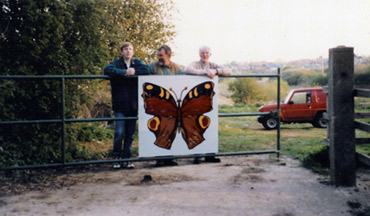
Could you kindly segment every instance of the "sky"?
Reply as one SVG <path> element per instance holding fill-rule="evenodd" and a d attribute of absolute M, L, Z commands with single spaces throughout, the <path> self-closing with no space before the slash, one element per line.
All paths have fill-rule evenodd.
<path fill-rule="evenodd" d="M 186 66 L 193 61 L 199 60 L 199 47 L 205 45 L 211 46 L 212 52 L 211 61 L 220 64 L 226 64 L 233 61 L 240 62 L 267 61 L 280 62 L 303 59 L 315 59 L 320 57 L 327 58 L 329 49 L 342 45 L 354 48 L 355 55 L 370 56 L 370 0 L 364 0 L 228 0 L 173 0 L 178 11 L 172 11 L 176 34 L 174 40 L 169 44 L 174 52 L 173 61 Z"/>

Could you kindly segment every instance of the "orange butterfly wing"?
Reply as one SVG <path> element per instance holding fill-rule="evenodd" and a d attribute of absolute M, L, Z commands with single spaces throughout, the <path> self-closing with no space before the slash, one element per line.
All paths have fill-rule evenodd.
<path fill-rule="evenodd" d="M 192 149 L 198 145 L 205 140 L 203 136 L 204 133 L 209 126 L 211 121 L 209 117 L 203 115 L 203 114 L 212 110 L 214 92 L 214 83 L 210 81 L 199 84 L 188 92 L 186 96 L 183 101 L 181 109 L 181 124 L 182 130 L 181 130 L 183 138 L 187 144 L 188 148 Z"/>
<path fill-rule="evenodd" d="M 179 110 L 174 99 L 169 91 L 157 85 L 150 83 L 143 83 L 143 92 L 142 96 L 144 100 L 144 108 L 146 113 L 150 114 L 155 116 L 148 121 L 148 126 L 149 130 L 155 134 L 156 138 L 154 144 L 162 148 L 170 149 L 176 135 L 176 130 L 178 122 Z"/>

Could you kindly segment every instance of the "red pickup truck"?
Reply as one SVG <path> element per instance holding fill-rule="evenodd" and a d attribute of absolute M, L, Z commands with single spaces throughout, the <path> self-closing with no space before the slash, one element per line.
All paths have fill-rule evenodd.
<path fill-rule="evenodd" d="M 323 128 L 327 128 L 327 122 L 323 117 L 323 113 L 326 112 L 326 93 L 323 93 L 322 88 L 310 88 L 306 89 L 302 89 L 292 90 L 287 96 L 284 101 L 280 106 L 280 116 L 281 122 L 286 123 L 312 123 L 313 127 Z M 278 121 L 276 113 L 277 107 L 276 103 L 273 105 L 269 105 L 263 106 L 259 108 L 259 112 L 270 112 L 270 115 L 258 116 L 258 121 L 263 125 L 265 129 L 271 130 L 272 129 L 276 129 L 278 125 Z"/>

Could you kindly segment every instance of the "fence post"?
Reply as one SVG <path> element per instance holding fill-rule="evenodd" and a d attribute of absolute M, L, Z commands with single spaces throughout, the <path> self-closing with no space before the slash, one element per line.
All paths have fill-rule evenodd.
<path fill-rule="evenodd" d="M 328 101 L 329 122 L 328 127 L 328 137 L 330 145 L 330 175 L 332 183 L 337 186 L 356 186 L 356 180 L 355 139 L 354 116 L 354 98 L 353 94 L 354 84 L 354 55 L 352 47 L 340 46 L 329 50 L 329 61 L 328 84 L 329 90 L 327 99 Z"/>

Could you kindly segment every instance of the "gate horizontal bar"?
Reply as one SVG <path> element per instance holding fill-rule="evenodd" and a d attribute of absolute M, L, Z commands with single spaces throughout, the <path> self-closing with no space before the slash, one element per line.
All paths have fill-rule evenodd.
<path fill-rule="evenodd" d="M 368 166 L 370 166 L 370 157 L 364 154 L 357 152 L 356 151 L 356 155 L 357 159 L 359 162 Z"/>
<path fill-rule="evenodd" d="M 269 112 L 251 112 L 249 113 L 219 113 L 218 117 L 234 117 L 249 116 L 257 116 L 268 115 L 271 113 Z"/>
<path fill-rule="evenodd" d="M 99 164 L 119 162 L 124 162 L 151 161 L 161 159 L 177 159 L 192 158 L 196 158 L 210 156 L 234 156 L 243 155 L 266 154 L 272 154 L 280 152 L 276 150 L 262 150 L 260 151 L 254 151 L 232 152 L 216 153 L 196 154 L 188 155 L 166 156 L 149 157 L 131 158 L 127 159 L 107 160 L 82 161 L 75 162 L 59 163 L 45 164 L 29 165 L 21 166 L 5 167 L 1 167 L 0 170 L 22 170 L 26 169 L 45 168 L 53 168 L 58 167 L 73 166 L 93 164 Z"/>
<path fill-rule="evenodd" d="M 370 124 L 368 123 L 356 121 L 354 121 L 354 124 L 355 128 L 363 131 L 370 132 Z"/>
<path fill-rule="evenodd" d="M 362 118 L 362 119 L 366 118 L 370 118 L 370 112 L 360 112 L 353 114 L 355 115 L 354 118 L 358 118 L 358 119 Z"/>
<path fill-rule="evenodd" d="M 62 119 L 52 119 L 50 120 L 33 120 L 13 121 L 0 121 L 0 125 L 7 125 L 26 124 L 31 124 L 52 123 L 62 123 Z M 138 117 L 118 117 L 116 118 L 98 118 L 78 119 L 66 119 L 63 121 L 68 122 L 87 122 L 108 121 L 129 120 L 138 120 Z M 218 117 L 232 117 L 251 116 L 258 116 L 267 115 L 270 113 L 268 112 L 253 112 L 251 113 L 219 113 Z"/>
<path fill-rule="evenodd" d="M 355 138 L 355 144 L 370 144 L 370 138 Z"/>
<path fill-rule="evenodd" d="M 361 97 L 370 98 L 370 89 L 354 89 L 354 96 Z"/>
<path fill-rule="evenodd" d="M 223 77 L 237 78 L 240 77 L 253 77 L 257 78 L 268 77 L 278 77 L 281 75 L 275 74 L 247 74 L 243 75 L 236 75 L 220 76 Z"/>
<path fill-rule="evenodd" d="M 68 79 L 109 79 L 110 77 L 106 75 L 30 75 L 32 76 L 26 75 L 0 75 L 0 79 L 63 79 L 61 78 Z M 138 77 L 136 76 L 127 76 L 130 77 Z"/>
<path fill-rule="evenodd" d="M 69 79 L 110 79 L 110 77 L 106 75 L 30 75 L 0 75 L 0 79 L 62 79 L 60 78 Z M 257 78 L 266 77 L 279 77 L 279 75 L 277 74 L 245 74 L 243 75 L 232 75 L 224 76 L 220 75 L 220 77 L 236 78 L 243 77 L 253 77 Z M 127 78 L 131 78 L 138 77 L 138 75 L 134 75 L 130 76 L 127 76 Z M 186 75 L 187 76 L 198 76 L 196 75 Z M 186 76 L 184 75 L 182 75 L 182 76 Z"/>
<path fill-rule="evenodd" d="M 0 121 L 0 125 L 25 124 L 31 124 L 50 123 L 61 123 L 64 121 L 61 119 L 53 119 L 51 120 L 33 120 L 15 121 Z M 119 117 L 115 118 L 98 118 L 80 119 L 65 119 L 64 122 L 85 122 L 104 121 L 109 121 L 128 120 L 136 120 L 139 118 L 137 117 Z"/>

